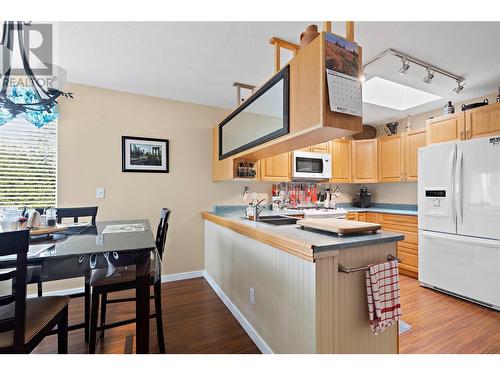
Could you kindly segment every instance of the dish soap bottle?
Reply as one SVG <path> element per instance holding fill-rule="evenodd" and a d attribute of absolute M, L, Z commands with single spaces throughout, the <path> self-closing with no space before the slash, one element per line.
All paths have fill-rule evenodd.
<path fill-rule="evenodd" d="M 451 114 L 455 113 L 455 108 L 450 100 L 444 107 L 444 115 Z"/>

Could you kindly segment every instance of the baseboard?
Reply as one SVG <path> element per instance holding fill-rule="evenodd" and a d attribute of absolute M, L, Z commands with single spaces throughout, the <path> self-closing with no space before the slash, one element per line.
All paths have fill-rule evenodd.
<path fill-rule="evenodd" d="M 176 281 L 202 277 L 204 276 L 204 271 L 202 270 L 196 270 L 198 271 L 193 271 L 180 273 L 164 275 L 161 276 L 162 283 Z"/>
<path fill-rule="evenodd" d="M 202 277 L 204 276 L 204 270 L 198 270 L 196 271 L 186 272 L 166 275 L 162 275 L 161 278 L 162 283 L 195 278 Z M 43 296 L 49 296 L 68 295 L 80 293 L 84 293 L 84 286 L 79 288 L 72 288 L 46 292 L 44 290 Z M 28 294 L 28 298 L 37 297 L 37 293 Z"/>
<path fill-rule="evenodd" d="M 260 336 L 250 323 L 246 319 L 236 306 L 229 299 L 220 288 L 218 285 L 210 276 L 206 271 L 203 271 L 203 276 L 215 292 L 230 311 L 240 324 L 252 340 L 263 354 L 273 354 L 273 352 L 267 344 Z"/>

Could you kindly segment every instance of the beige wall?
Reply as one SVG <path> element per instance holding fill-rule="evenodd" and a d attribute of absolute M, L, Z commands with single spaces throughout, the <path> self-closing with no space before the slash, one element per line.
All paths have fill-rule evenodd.
<path fill-rule="evenodd" d="M 203 248 L 203 223 L 199 212 L 210 209 L 213 204 L 240 204 L 244 183 L 230 182 L 212 182 L 211 171 L 212 140 L 211 128 L 223 118 L 228 110 L 102 89 L 83 85 L 70 84 L 64 89 L 74 93 L 75 98 L 71 100 L 61 99 L 60 104 L 59 137 L 58 206 L 99 205 L 98 220 L 146 218 L 156 227 L 161 206 L 172 209 L 171 222 L 168 234 L 163 274 L 168 274 L 204 269 Z M 165 138 L 170 140 L 170 174 L 141 173 L 122 173 L 121 168 L 121 139 L 123 135 Z M 250 190 L 270 194 L 271 183 L 250 183 Z M 105 199 L 95 199 L 96 187 L 105 187 Z"/>

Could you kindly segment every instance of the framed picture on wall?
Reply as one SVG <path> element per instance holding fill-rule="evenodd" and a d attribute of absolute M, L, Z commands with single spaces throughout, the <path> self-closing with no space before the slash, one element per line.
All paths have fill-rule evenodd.
<path fill-rule="evenodd" d="M 122 172 L 139 172 L 162 173 L 169 173 L 169 140 L 165 139 L 147 138 L 140 137 L 122 136 Z"/>

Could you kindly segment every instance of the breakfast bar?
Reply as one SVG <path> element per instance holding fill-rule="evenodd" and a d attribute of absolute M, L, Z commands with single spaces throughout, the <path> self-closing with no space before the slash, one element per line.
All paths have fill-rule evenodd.
<path fill-rule="evenodd" d="M 403 235 L 382 231 L 339 236 L 335 234 L 312 229 L 302 229 L 298 224 L 282 225 L 272 225 L 264 222 L 252 221 L 242 217 L 241 210 L 202 213 L 205 223 L 205 264 L 206 278 L 217 293 L 263 352 L 274 353 L 398 353 L 398 325 L 391 326 L 375 336 L 370 327 L 367 304 L 365 272 L 348 272 L 353 268 L 386 261 L 396 255 L 396 243 L 404 239 Z M 273 211 L 264 210 L 261 217 L 277 214 Z"/>

